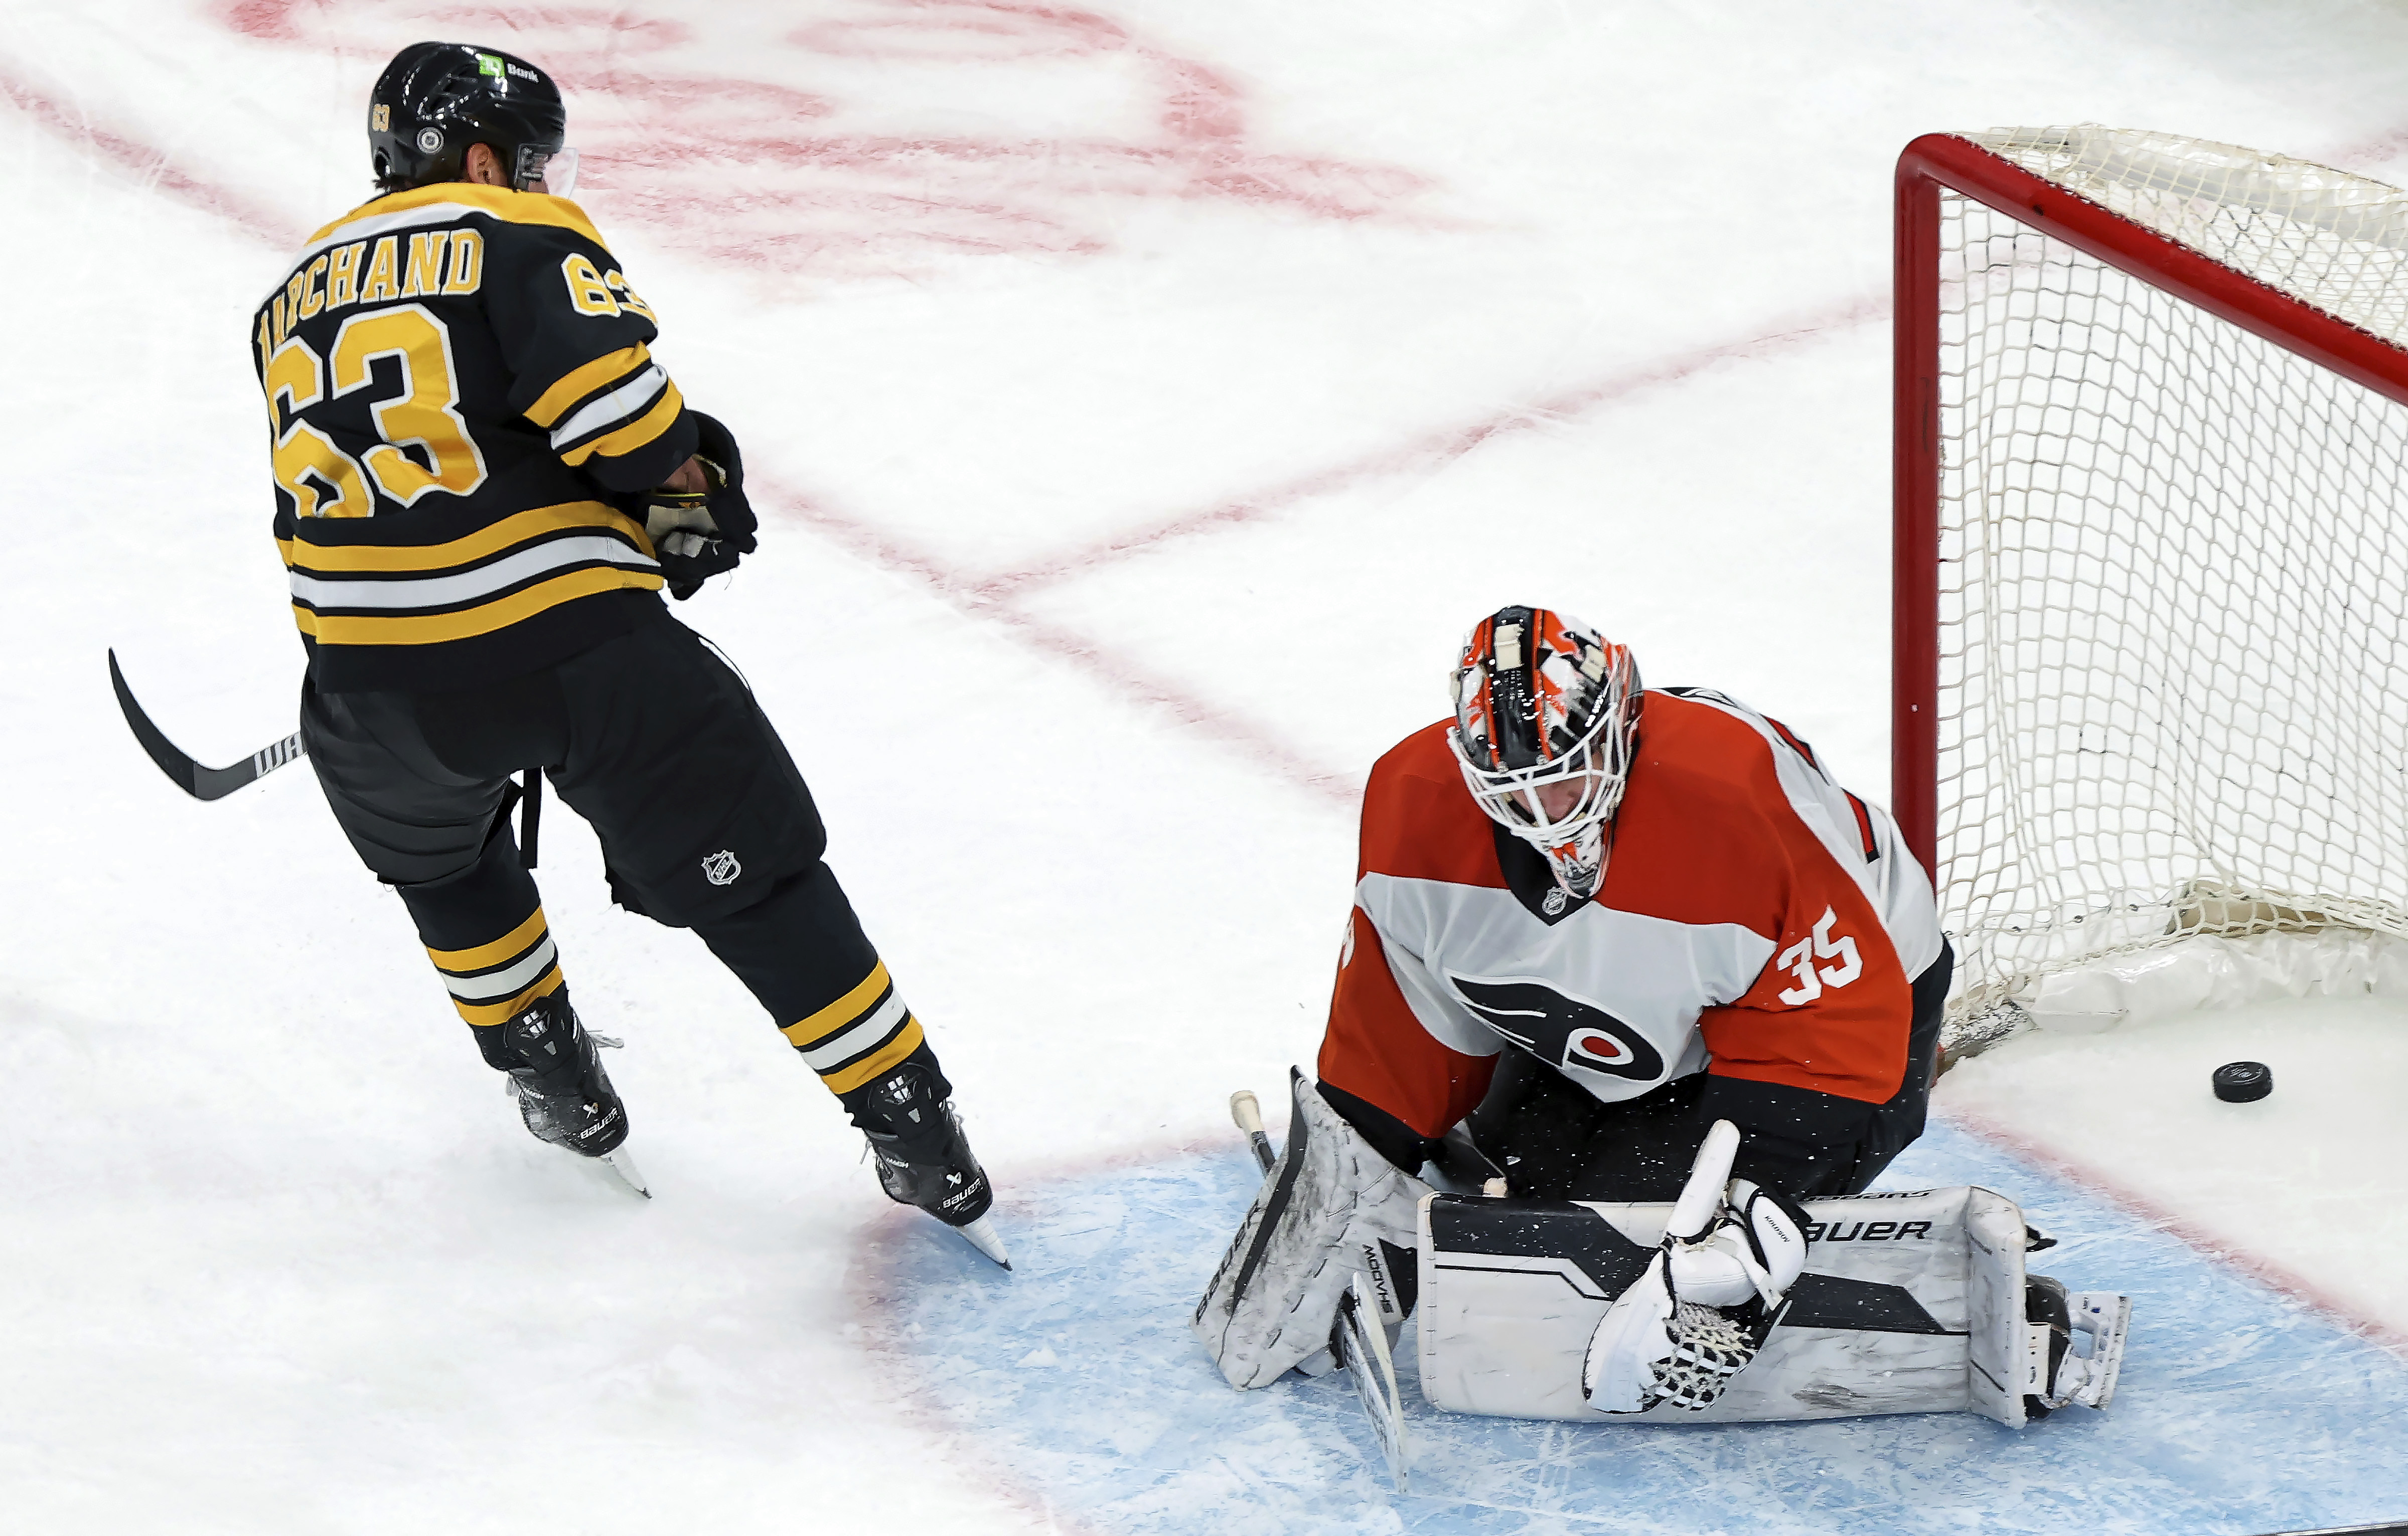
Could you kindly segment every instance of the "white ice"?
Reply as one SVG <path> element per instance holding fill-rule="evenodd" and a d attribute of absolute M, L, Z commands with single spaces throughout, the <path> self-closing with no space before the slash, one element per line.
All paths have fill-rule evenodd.
<path fill-rule="evenodd" d="M 941 1453 L 857 1344 L 848 1256 L 883 1205 L 840 1119 L 748 998 L 691 940 L 609 909 L 591 837 L 565 813 L 546 822 L 541 883 L 580 1005 L 617 1054 L 652 1202 L 526 1139 L 390 900 L 356 865 L 302 766 L 208 807 L 171 790 L 124 733 L 102 669 L 110 644 L 171 737 L 220 763 L 290 730 L 299 660 L 275 556 L 247 318 L 302 236 L 363 195 L 366 87 L 397 45 L 466 33 L 562 68 L 596 218 L 667 325 L 658 355 L 743 438 L 767 515 L 762 553 L 681 612 L 742 662 L 821 797 L 839 873 L 958 1082 L 979 1146 L 1006 1190 L 1106 1159 L 1226 1137 L 1225 1096 L 1311 1057 L 1352 873 L 1351 795 L 1376 753 L 1440 711 L 1440 673 L 1468 623 L 1508 600 L 1561 604 L 1633 641 L 1652 681 L 1713 684 L 1784 717 L 1863 791 L 1885 791 L 1889 166 L 1919 131 L 2086 121 L 2166 128 L 2408 175 L 2408 16 L 2366 3 L 1650 4 L 880 0 L 507 11 L 401 0 L 18 0 L 0 42 L 1 271 L 16 299 L 0 397 L 18 530 L 0 622 L 0 1526 L 24 1530 L 528 1530 L 575 1504 L 581 1530 L 1034 1530 L 1049 1524 Z M 2300 1026 L 2309 1055 L 2235 1037 L 2282 1084 L 2243 1138 L 2201 1109 L 2200 1037 L 2012 1047 L 1963 1079 L 1984 1111 L 2302 1270 L 2339 1265 L 2304 1193 L 2361 1180 L 2393 1023 L 2364 1016 Z M 2245 1150 L 2258 1200 L 2233 1194 L 2203 1160 Z M 2408 1328 L 2408 1293 L 2370 1285 L 2352 1302 Z"/>

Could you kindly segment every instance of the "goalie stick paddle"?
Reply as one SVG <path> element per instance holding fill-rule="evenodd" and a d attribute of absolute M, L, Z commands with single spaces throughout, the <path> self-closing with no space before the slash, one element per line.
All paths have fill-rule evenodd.
<path fill-rule="evenodd" d="M 111 648 L 108 655 L 112 688 L 131 730 L 159 768 L 187 793 L 202 800 L 217 799 L 302 756 L 305 751 L 297 733 L 264 748 L 246 760 L 222 768 L 203 766 L 174 745 L 154 725 L 132 695 Z"/>
<path fill-rule="evenodd" d="M 1340 1364 L 1348 1371 L 1386 1460 L 1394 1488 L 1400 1494 L 1408 1491 L 1407 1446 L 1401 1399 L 1391 1353 L 1376 1299 L 1371 1296 L 1365 1274 L 1357 1270 L 1339 1305 L 1332 1342 Z"/>

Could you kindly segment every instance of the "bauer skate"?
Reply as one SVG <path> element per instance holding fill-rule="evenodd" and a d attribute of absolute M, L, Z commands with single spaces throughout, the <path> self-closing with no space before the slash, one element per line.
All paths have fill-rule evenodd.
<path fill-rule="evenodd" d="M 1009 1270 L 1010 1264 L 1007 1251 L 988 1214 L 994 1200 L 991 1183 L 970 1150 L 951 1099 L 939 1099 L 928 1069 L 912 1063 L 898 1069 L 871 1088 L 867 1114 L 882 1127 L 864 1130 L 884 1193 L 897 1203 L 916 1206 L 959 1232 L 983 1255 Z"/>
<path fill-rule="evenodd" d="M 629 1127 L 624 1110 L 598 1059 L 597 1045 L 603 1043 L 585 1030 L 563 993 L 540 999 L 504 1026 L 503 1047 L 512 1065 L 506 1068 L 508 1084 L 528 1130 L 541 1141 L 598 1161 L 636 1192 L 650 1199 L 649 1187 L 624 1147 Z"/>

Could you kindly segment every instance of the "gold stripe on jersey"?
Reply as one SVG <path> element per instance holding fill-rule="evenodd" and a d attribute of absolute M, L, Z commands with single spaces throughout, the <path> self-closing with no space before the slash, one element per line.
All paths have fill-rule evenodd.
<path fill-rule="evenodd" d="M 428 947 L 428 954 L 464 1021 L 480 1027 L 502 1025 L 537 1000 L 558 990 L 566 983 L 540 906 L 527 920 L 504 937 L 482 945 L 449 951 Z"/>
<path fill-rule="evenodd" d="M 524 413 L 538 426 L 552 429 L 579 404 L 637 374 L 651 360 L 648 348 L 641 343 L 605 354 L 577 367 L 551 385 Z"/>
<path fill-rule="evenodd" d="M 674 383 L 662 375 L 662 386 L 654 402 L 638 416 L 576 447 L 562 450 L 559 456 L 570 467 L 580 467 L 597 452 L 607 457 L 622 457 L 652 443 L 672 427 L 683 410 L 682 397 Z"/>
<path fill-rule="evenodd" d="M 288 567 L 314 574 L 351 572 L 434 572 L 468 565 L 542 535 L 571 528 L 612 529 L 649 554 L 654 552 L 641 525 L 604 503 L 580 502 L 536 509 L 511 515 L 464 538 L 435 545 L 316 544 L 304 538 L 277 541 Z"/>
<path fill-rule="evenodd" d="M 319 612 L 296 603 L 293 609 L 300 631 L 325 645 L 421 645 L 473 638 L 498 630 L 580 597 L 618 589 L 659 590 L 666 584 L 659 573 L 602 567 L 574 571 L 461 612 L 401 617 Z"/>
<path fill-rule="evenodd" d="M 576 502 L 517 513 L 461 538 L 433 545 L 316 544 L 303 523 L 296 538 L 279 541 L 286 561 L 296 622 L 304 633 L 328 645 L 406 645 L 437 643 L 488 634 L 577 598 L 621 588 L 658 590 L 664 583 L 643 527 L 604 503 Z"/>
<path fill-rule="evenodd" d="M 608 251 L 609 246 L 577 205 L 566 198 L 464 182 L 445 182 L 378 197 L 311 235 L 301 255 L 305 260 L 325 248 L 395 229 L 447 223 L 467 213 L 481 213 L 509 223 L 570 229 Z"/>
<path fill-rule="evenodd" d="M 882 960 L 863 981 L 835 1001 L 782 1030 L 832 1092 L 842 1094 L 871 1081 L 907 1058 L 924 1041 L 922 1026 L 901 1000 Z"/>

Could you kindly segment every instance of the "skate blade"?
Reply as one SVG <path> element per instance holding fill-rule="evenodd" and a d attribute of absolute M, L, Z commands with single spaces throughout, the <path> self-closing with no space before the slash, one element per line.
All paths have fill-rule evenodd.
<path fill-rule="evenodd" d="M 974 1221 L 953 1228 L 984 1256 L 1007 1270 L 1012 1268 L 1005 1244 L 993 1225 L 991 1214 L 982 1214 Z"/>
<path fill-rule="evenodd" d="M 648 1199 L 652 1198 L 647 1183 L 624 1145 L 611 1153 L 603 1155 L 594 1159 L 605 1167 L 630 1189 Z"/>

